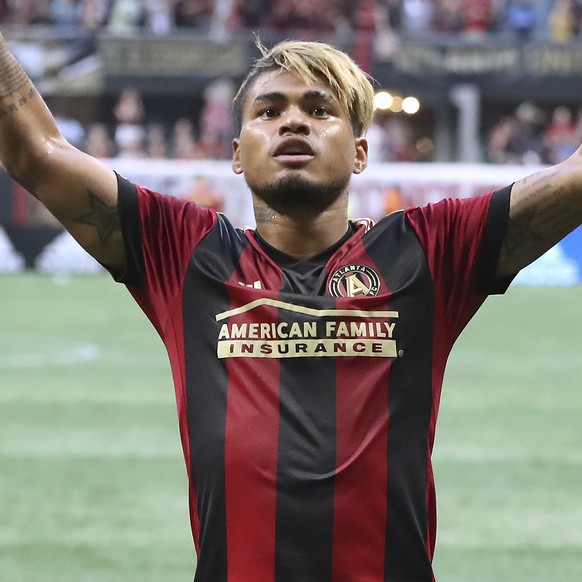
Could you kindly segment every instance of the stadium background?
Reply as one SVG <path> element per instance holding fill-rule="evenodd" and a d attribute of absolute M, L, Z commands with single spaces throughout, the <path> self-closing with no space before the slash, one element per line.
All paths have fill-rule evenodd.
<path fill-rule="evenodd" d="M 387 91 L 371 132 L 374 156 L 368 170 L 353 182 L 351 215 L 377 217 L 395 208 L 495 189 L 569 154 L 582 140 L 579 99 L 582 64 L 580 4 L 577 0 L 377 0 L 308 2 L 301 0 L 93 0 L 0 0 L 1 30 L 56 115 L 63 132 L 79 147 L 97 155 L 124 175 L 154 189 L 218 207 L 243 226 L 253 221 L 243 181 L 231 173 L 228 160 L 233 129 L 228 111 L 229 98 L 256 53 L 252 32 L 257 31 L 266 45 L 288 37 L 327 40 L 349 52 L 374 79 L 378 92 Z M 186 516 L 186 487 L 167 363 L 161 344 L 135 305 L 63 231 L 35 200 L 0 171 L 0 478 L 0 581 L 188 581 L 194 564 Z M 505 297 L 490 300 L 457 344 L 448 370 L 435 454 L 440 517 L 436 570 L 442 582 L 577 580 L 582 576 L 582 496 L 580 360 L 578 353 L 582 234 L 576 231 L 521 274 Z"/>

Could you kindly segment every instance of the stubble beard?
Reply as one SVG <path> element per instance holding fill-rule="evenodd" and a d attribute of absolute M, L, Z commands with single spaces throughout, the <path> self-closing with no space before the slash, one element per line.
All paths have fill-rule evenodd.
<path fill-rule="evenodd" d="M 286 214 L 300 212 L 307 212 L 320 213 L 328 208 L 347 190 L 349 179 L 338 179 L 324 184 L 314 183 L 305 177 L 296 175 L 287 175 L 269 184 L 258 185 L 247 183 L 252 192 L 272 209 L 281 214 Z"/>

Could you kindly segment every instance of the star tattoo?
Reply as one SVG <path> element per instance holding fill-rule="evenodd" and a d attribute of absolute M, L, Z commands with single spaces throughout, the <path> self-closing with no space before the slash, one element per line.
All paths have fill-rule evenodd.
<path fill-rule="evenodd" d="M 94 192 L 88 189 L 88 194 L 90 206 L 90 211 L 76 218 L 75 221 L 79 223 L 94 226 L 97 230 L 101 244 L 105 244 L 114 232 L 121 230 L 119 214 L 117 206 L 109 206 L 102 201 Z"/>

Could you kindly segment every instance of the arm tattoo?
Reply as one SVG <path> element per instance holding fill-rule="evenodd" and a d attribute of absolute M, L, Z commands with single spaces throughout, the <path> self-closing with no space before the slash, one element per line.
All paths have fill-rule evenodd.
<path fill-rule="evenodd" d="M 539 240 L 545 225 L 546 213 L 553 208 L 550 204 L 545 203 L 544 198 L 546 197 L 553 198 L 551 181 L 543 179 L 538 183 L 529 185 L 532 191 L 529 197 L 531 201 L 523 208 L 516 207 L 515 216 L 511 216 L 504 243 L 505 251 L 509 257 L 521 251 L 526 251 L 533 247 L 539 245 Z M 532 179 L 527 178 L 522 182 L 525 184 Z"/>
<path fill-rule="evenodd" d="M 28 76 L 20 64 L 7 51 L 4 51 L 0 58 L 0 99 L 2 99 L 21 89 L 29 80 Z"/>
<path fill-rule="evenodd" d="M 0 47 L 0 119 L 6 116 L 14 113 L 24 106 L 37 95 L 36 89 L 32 85 L 25 71 L 15 58 L 9 53 L 5 47 Z M 31 88 L 25 94 L 10 100 L 6 99 L 20 90 L 29 83 Z"/>
<path fill-rule="evenodd" d="M 74 222 L 96 227 L 100 242 L 104 244 L 108 241 L 115 232 L 121 231 L 119 212 L 117 206 L 109 206 L 102 201 L 94 192 L 88 189 L 88 195 L 90 207 L 90 211 L 76 218 Z"/>
<path fill-rule="evenodd" d="M 523 200 L 519 200 L 511 213 L 503 245 L 501 259 L 511 264 L 521 266 L 529 262 L 544 252 L 564 236 L 577 225 L 580 217 L 574 208 L 564 200 L 565 196 L 564 187 L 555 183 L 556 174 L 552 172 L 541 176 L 533 176 L 523 179 L 522 184 L 530 190 Z"/>

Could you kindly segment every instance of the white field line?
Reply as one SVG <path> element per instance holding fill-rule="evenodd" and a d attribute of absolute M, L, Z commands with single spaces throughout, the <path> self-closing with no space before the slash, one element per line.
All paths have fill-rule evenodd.
<path fill-rule="evenodd" d="M 13 349 L 4 347 L 0 352 L 0 369 L 34 369 L 58 366 L 75 365 L 98 359 L 101 355 L 101 350 L 99 346 L 89 343 L 82 343 L 78 344 L 56 341 L 34 344 L 29 348 L 18 347 Z"/>

